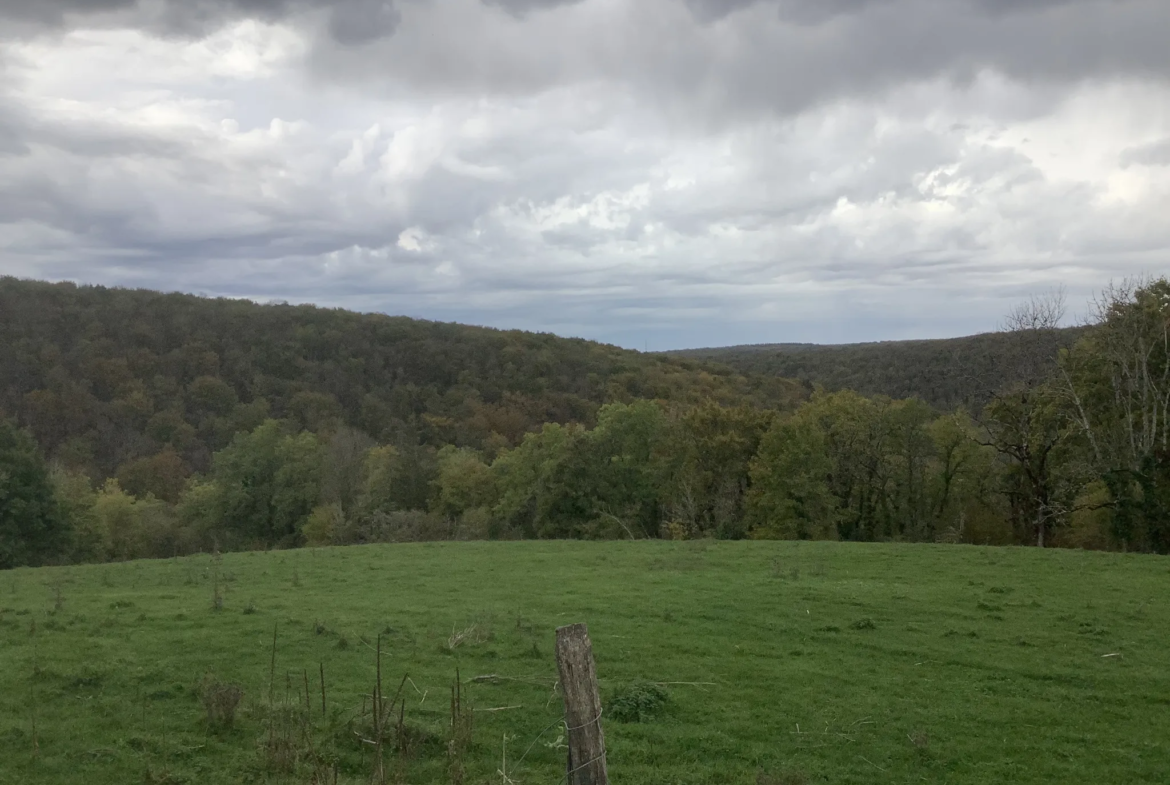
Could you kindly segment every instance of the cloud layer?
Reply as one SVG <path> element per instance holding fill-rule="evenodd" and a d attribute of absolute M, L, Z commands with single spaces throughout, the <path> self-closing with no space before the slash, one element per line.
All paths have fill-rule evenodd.
<path fill-rule="evenodd" d="M 1170 240 L 1170 5 L 1160 1 L 1034 0 L 316 0 L 0 0 L 0 272 L 325 304 L 579 335 L 649 348 L 789 340 L 835 341 L 953 334 L 993 328 L 1013 298 L 1062 283 L 1081 299 L 1114 276 L 1165 269 Z"/>

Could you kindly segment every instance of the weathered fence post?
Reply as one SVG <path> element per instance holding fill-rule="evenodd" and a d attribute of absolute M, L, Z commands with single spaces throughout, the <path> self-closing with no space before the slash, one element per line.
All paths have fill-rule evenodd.
<path fill-rule="evenodd" d="M 601 718 L 602 710 L 594 661 L 587 626 L 582 623 L 557 628 L 556 634 L 556 656 L 565 710 L 565 720 L 568 736 L 568 785 L 609 785 Z"/>

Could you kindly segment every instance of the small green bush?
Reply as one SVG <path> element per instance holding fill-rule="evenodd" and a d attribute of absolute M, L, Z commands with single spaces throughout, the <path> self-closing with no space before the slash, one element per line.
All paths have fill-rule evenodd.
<path fill-rule="evenodd" d="M 657 684 L 646 682 L 637 682 L 619 689 L 610 700 L 607 712 L 609 717 L 619 722 L 647 722 L 658 716 L 664 711 L 670 695 L 665 688 Z"/>

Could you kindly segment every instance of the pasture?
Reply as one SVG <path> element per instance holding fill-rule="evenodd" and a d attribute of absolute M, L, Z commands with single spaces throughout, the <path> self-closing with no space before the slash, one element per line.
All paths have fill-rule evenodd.
<path fill-rule="evenodd" d="M 1166 783 L 1170 768 L 1170 562 L 1165 557 L 1013 548 L 808 542 L 483 542 L 389 545 L 233 554 L 0 573 L 0 783 L 100 783 L 370 782 L 380 737 L 387 782 L 557 784 L 565 774 L 553 645 L 557 625 L 588 622 L 602 689 L 608 716 L 603 717 L 611 778 L 618 785 L 661 783 Z M 380 645 L 383 701 L 394 705 L 378 734 L 370 711 Z M 458 673 L 461 710 L 452 730 L 452 690 Z M 646 713 L 640 722 L 629 712 L 641 695 Z M 243 690 L 231 715 L 233 685 Z"/>

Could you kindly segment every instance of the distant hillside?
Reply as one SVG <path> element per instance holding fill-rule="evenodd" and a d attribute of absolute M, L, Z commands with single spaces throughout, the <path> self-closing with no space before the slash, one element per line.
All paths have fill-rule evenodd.
<path fill-rule="evenodd" d="M 48 456 L 99 477 L 112 475 L 120 465 L 171 446 L 193 470 L 205 470 L 212 453 L 268 416 L 293 419 L 313 431 L 341 421 L 382 441 L 500 447 L 512 445 L 543 422 L 591 422 L 600 404 L 641 398 L 793 406 L 805 395 L 800 384 L 768 377 L 746 378 L 726 367 L 695 360 L 643 354 L 589 341 L 307 306 L 261 305 L 245 301 L 0 278 L 0 412 L 29 427 Z"/>
<path fill-rule="evenodd" d="M 831 390 L 852 389 L 867 395 L 881 394 L 896 398 L 917 397 L 936 407 L 948 409 L 961 405 L 979 408 L 992 393 L 1035 371 L 1029 359 L 1040 355 L 1051 368 L 1059 348 L 1071 346 L 1086 330 L 1075 326 L 1044 335 L 1045 349 L 1034 353 L 1029 339 L 1019 334 L 999 332 L 950 339 L 894 341 L 837 345 L 794 344 L 765 344 L 689 350 L 668 353 L 672 356 L 719 362 L 746 374 L 761 374 L 795 379 Z"/>

